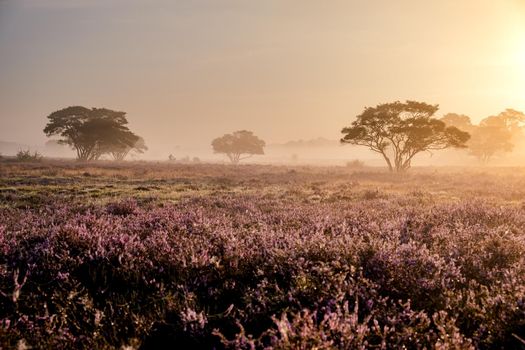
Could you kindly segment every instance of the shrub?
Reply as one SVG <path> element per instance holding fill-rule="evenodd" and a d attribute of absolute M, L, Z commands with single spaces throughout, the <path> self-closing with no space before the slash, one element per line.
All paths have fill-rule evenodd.
<path fill-rule="evenodd" d="M 35 150 L 32 154 L 29 149 L 27 150 L 19 150 L 16 155 L 16 160 L 22 162 L 39 162 L 44 158 L 41 154 L 36 151 Z"/>
<path fill-rule="evenodd" d="M 349 161 L 346 164 L 346 166 L 347 168 L 356 169 L 364 168 L 365 167 L 365 163 L 363 161 L 356 159 L 355 160 Z"/>
<path fill-rule="evenodd" d="M 520 348 L 519 338 L 525 338 L 525 214 L 521 208 L 491 206 L 483 202 L 401 205 L 403 198 L 371 198 L 367 201 L 301 202 L 279 197 L 222 193 L 213 196 L 182 199 L 178 203 L 146 207 L 132 199 L 103 204 L 78 204 L 49 202 L 32 209 L 0 208 L 0 344 L 8 349 L 22 343 L 35 348 L 117 348 L 131 346 L 154 349 L 170 342 L 184 348 L 320 348 L 398 348 L 423 349 Z"/>

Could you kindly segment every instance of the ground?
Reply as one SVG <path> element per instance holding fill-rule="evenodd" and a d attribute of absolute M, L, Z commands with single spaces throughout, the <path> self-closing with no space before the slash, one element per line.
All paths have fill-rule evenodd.
<path fill-rule="evenodd" d="M 379 168 L 250 165 L 176 164 L 147 162 L 82 164 L 70 161 L 45 161 L 37 163 L 4 162 L 0 163 L 0 343 L 7 347 L 25 344 L 39 348 L 121 348 L 158 348 L 164 343 L 178 344 L 184 348 L 409 348 L 521 348 L 525 337 L 525 274 L 523 260 L 525 249 L 525 168 L 416 168 L 403 175 L 390 174 Z"/>

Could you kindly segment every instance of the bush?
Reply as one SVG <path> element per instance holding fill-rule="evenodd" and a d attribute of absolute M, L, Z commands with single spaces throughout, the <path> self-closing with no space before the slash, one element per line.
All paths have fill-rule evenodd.
<path fill-rule="evenodd" d="M 346 167 L 354 169 L 359 169 L 365 167 L 365 163 L 363 161 L 356 159 L 355 160 L 349 161 L 346 163 Z"/>
<path fill-rule="evenodd" d="M 35 348 L 119 348 L 126 346 L 157 348 L 168 342 L 183 348 L 349 348 L 400 348 L 421 349 L 520 348 L 518 337 L 525 338 L 525 214 L 520 208 L 496 207 L 480 202 L 469 203 L 400 205 L 401 198 L 371 198 L 367 201 L 318 203 L 290 201 L 263 195 L 221 195 L 191 198 L 158 207 L 143 207 L 133 199 L 105 204 L 76 205 L 55 202 L 33 209 L 0 208 L 0 342 L 6 348 L 14 347 L 22 341 Z"/>
<path fill-rule="evenodd" d="M 27 150 L 19 150 L 16 155 L 16 160 L 22 162 L 39 162 L 44 158 L 41 154 L 36 151 L 35 150 L 32 154 L 29 149 Z"/>

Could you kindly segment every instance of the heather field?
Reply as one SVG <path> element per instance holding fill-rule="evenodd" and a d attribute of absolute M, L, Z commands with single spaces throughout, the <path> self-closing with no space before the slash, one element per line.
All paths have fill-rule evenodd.
<path fill-rule="evenodd" d="M 525 168 L 415 168 L 405 175 L 393 175 L 375 168 L 239 165 L 95 162 L 91 164 L 54 161 L 28 163 L 0 162 L 0 348 L 89 349 L 456 349 L 525 349 Z"/>

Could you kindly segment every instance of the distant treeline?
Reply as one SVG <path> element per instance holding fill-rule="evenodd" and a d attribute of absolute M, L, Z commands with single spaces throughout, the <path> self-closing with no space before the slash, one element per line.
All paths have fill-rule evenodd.
<path fill-rule="evenodd" d="M 342 129 L 341 143 L 363 146 L 381 155 L 391 172 L 403 172 L 410 168 L 412 161 L 417 154 L 450 148 L 459 148 L 468 149 L 469 154 L 478 158 L 480 162 L 486 163 L 498 153 L 509 152 L 522 137 L 525 114 L 516 110 L 508 109 L 496 116 L 491 116 L 482 120 L 478 125 L 473 125 L 468 116 L 450 113 L 439 119 L 435 117 L 439 106 L 415 101 L 395 102 L 365 108 L 348 127 Z M 106 155 L 111 157 L 115 160 L 122 161 L 131 153 L 143 153 L 148 149 L 143 138 L 128 129 L 126 113 L 103 108 L 86 108 L 79 105 L 62 109 L 50 114 L 44 132 L 48 137 L 59 136 L 58 143 L 69 146 L 76 151 L 77 159 L 81 161 L 97 160 Z M 232 164 L 238 164 L 241 160 L 264 153 L 265 142 L 251 131 L 239 130 L 214 139 L 211 143 L 214 153 L 224 154 Z M 175 161 L 174 157 L 170 155 L 169 159 Z"/>

